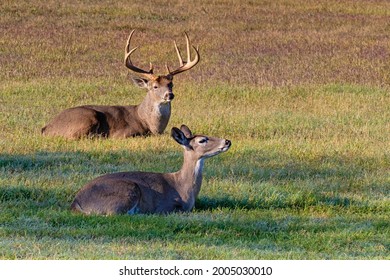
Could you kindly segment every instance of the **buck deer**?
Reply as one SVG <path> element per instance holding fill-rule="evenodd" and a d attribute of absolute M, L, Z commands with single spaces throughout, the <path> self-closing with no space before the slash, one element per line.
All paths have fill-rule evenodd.
<path fill-rule="evenodd" d="M 187 34 L 185 34 L 187 49 L 187 62 L 183 60 L 175 40 L 174 45 L 179 60 L 180 66 L 172 72 L 166 64 L 167 73 L 166 75 L 155 75 L 153 72 L 153 66 L 151 62 L 149 71 L 143 70 L 133 65 L 130 57 L 138 47 L 130 49 L 130 44 L 134 30 L 132 30 L 127 41 L 125 52 L 125 66 L 138 75 L 138 77 L 132 77 L 133 81 L 137 86 L 149 90 L 140 105 L 120 106 L 106 106 L 88 105 L 70 108 L 63 111 L 56 116 L 49 124 L 42 128 L 41 132 L 45 135 L 56 136 L 62 136 L 68 138 L 76 138 L 97 136 L 119 138 L 125 138 L 139 135 L 156 134 L 162 134 L 168 123 L 171 112 L 171 102 L 174 97 L 172 90 L 173 85 L 172 82 L 174 75 L 184 72 L 194 67 L 200 61 L 199 49 L 192 47 L 195 51 L 195 58 L 191 61 L 190 42 Z"/>
<path fill-rule="evenodd" d="M 226 151 L 230 148 L 231 144 L 229 140 L 201 135 L 193 135 L 188 126 L 182 125 L 180 129 L 174 127 L 171 131 L 171 135 L 180 145 L 184 147 L 184 161 L 182 167 L 179 171 L 172 173 L 130 172 L 125 172 L 109 174 L 96 178 L 85 185 L 77 194 L 71 206 L 72 210 L 81 212 L 87 214 L 97 214 L 108 215 L 117 214 L 156 213 L 165 214 L 177 211 L 191 211 L 194 206 L 196 198 L 200 190 L 202 181 L 202 172 L 205 159 Z"/>

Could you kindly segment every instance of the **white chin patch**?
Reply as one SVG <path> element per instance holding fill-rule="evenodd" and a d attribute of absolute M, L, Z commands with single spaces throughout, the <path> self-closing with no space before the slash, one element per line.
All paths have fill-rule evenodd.
<path fill-rule="evenodd" d="M 223 152 L 227 151 L 230 147 L 228 146 L 223 146 L 225 147 L 221 148 L 222 153 Z"/>

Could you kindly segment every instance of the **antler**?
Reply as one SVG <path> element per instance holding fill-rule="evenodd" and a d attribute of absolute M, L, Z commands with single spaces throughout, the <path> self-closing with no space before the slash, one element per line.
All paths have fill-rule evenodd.
<path fill-rule="evenodd" d="M 130 50 L 130 42 L 133 34 L 135 30 L 132 30 L 127 41 L 126 47 L 125 50 L 125 66 L 131 70 L 139 74 L 145 78 L 149 80 L 150 80 L 156 77 L 155 76 L 153 73 L 153 66 L 151 62 L 150 64 L 150 70 L 148 71 L 146 71 L 135 66 L 133 64 L 131 61 L 130 57 L 131 55 L 138 47 L 136 47 Z"/>
<path fill-rule="evenodd" d="M 195 56 L 194 60 L 191 60 L 190 45 L 190 41 L 188 36 L 187 33 L 185 33 L 187 49 L 187 61 L 183 61 L 182 57 L 175 41 L 174 42 L 175 49 L 177 53 L 179 59 L 180 67 L 173 71 L 170 71 L 170 70 L 167 64 L 166 66 L 168 73 L 168 75 L 172 75 L 172 76 L 177 74 L 188 70 L 192 68 L 199 62 L 200 58 L 199 52 L 199 48 L 195 48 L 193 45 L 192 47 L 195 51 Z"/>

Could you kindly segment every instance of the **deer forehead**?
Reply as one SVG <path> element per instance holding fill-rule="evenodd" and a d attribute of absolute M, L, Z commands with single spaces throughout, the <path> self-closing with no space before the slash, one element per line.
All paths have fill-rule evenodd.
<path fill-rule="evenodd" d="M 196 141 L 206 140 L 208 142 L 219 142 L 224 141 L 224 139 L 216 137 L 209 136 L 203 135 L 194 135 L 191 139 L 191 141 L 198 142 Z"/>
<path fill-rule="evenodd" d="M 166 86 L 170 84 L 171 82 L 172 84 L 173 77 L 165 76 L 159 76 L 155 77 L 156 78 L 150 80 L 149 83 L 152 84 L 157 84 L 161 86 Z"/>

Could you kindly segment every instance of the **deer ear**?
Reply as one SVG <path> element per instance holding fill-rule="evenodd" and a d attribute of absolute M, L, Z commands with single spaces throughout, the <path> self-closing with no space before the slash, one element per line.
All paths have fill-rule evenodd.
<path fill-rule="evenodd" d="M 180 129 L 184 134 L 186 137 L 187 138 L 192 138 L 193 136 L 192 132 L 191 131 L 187 126 L 183 124 L 184 125 L 181 125 Z"/>
<path fill-rule="evenodd" d="M 148 80 L 142 78 L 136 77 L 131 77 L 132 80 L 135 85 L 141 88 L 147 88 L 148 82 Z"/>
<path fill-rule="evenodd" d="M 181 130 L 175 127 L 173 127 L 171 131 L 171 135 L 174 140 L 181 145 L 186 146 L 188 146 L 189 142 L 187 138 Z"/>

